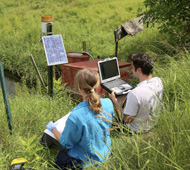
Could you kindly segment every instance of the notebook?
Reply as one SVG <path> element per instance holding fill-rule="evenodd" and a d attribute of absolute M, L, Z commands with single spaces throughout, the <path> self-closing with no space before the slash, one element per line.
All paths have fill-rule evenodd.
<path fill-rule="evenodd" d="M 120 75 L 120 71 L 119 69 L 117 57 L 112 57 L 114 58 L 107 58 L 103 60 L 97 62 L 98 66 L 98 69 L 100 77 L 100 81 L 101 87 L 110 93 L 112 93 L 112 91 L 115 91 L 115 95 L 117 96 L 125 94 L 127 94 L 133 87 L 125 81 L 121 79 Z"/>
<path fill-rule="evenodd" d="M 70 111 L 69 113 L 60 119 L 55 122 L 57 124 L 56 127 L 56 128 L 61 135 L 65 127 L 66 123 L 66 122 L 68 118 L 71 113 Z M 54 138 L 55 140 L 56 138 L 52 131 L 50 131 L 47 129 L 45 129 L 44 132 L 45 133 Z"/>

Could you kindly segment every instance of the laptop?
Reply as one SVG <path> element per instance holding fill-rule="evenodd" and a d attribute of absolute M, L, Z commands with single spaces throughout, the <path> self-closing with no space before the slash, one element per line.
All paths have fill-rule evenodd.
<path fill-rule="evenodd" d="M 121 79 L 120 74 L 119 66 L 118 65 L 118 61 L 117 57 L 112 57 L 114 58 L 107 58 L 103 60 L 97 62 L 98 66 L 98 69 L 100 77 L 100 81 L 101 87 L 107 91 L 107 92 L 112 93 L 112 91 L 115 91 L 115 95 L 118 96 L 125 94 L 127 94 L 133 87 L 125 81 Z"/>

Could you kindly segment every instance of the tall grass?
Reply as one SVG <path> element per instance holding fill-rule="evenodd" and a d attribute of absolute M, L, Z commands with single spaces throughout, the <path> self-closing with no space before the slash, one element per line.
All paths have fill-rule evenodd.
<path fill-rule="evenodd" d="M 32 53 L 43 77 L 47 79 L 47 71 L 45 54 L 41 41 L 41 16 L 45 14 L 53 15 L 53 34 L 61 34 L 65 45 L 66 51 L 82 52 L 82 41 L 86 41 L 87 45 L 87 51 L 95 57 L 99 55 L 102 58 L 114 56 L 115 45 L 114 40 L 113 31 L 122 24 L 136 17 L 138 13 L 137 9 L 143 5 L 143 0 L 122 0 L 118 1 L 114 0 L 92 0 L 36 1 L 38 0 L 28 1 L 24 0 L 18 1 L 8 0 L 10 1 L 1 0 L 0 5 L 1 26 L 0 35 L 0 58 L 5 68 L 31 82 L 36 79 L 36 74 L 30 60 L 29 55 Z M 119 41 L 119 47 L 118 52 L 119 60 L 126 61 L 128 55 L 141 51 L 149 54 L 155 59 L 155 71 L 154 75 L 162 78 L 164 85 L 164 93 L 163 108 L 157 126 L 151 130 L 150 134 L 128 136 L 127 133 L 111 131 L 112 139 L 112 156 L 107 159 L 105 163 L 97 168 L 86 168 L 89 169 L 128 169 L 134 170 L 139 169 L 165 170 L 182 169 L 186 170 L 190 169 L 190 126 L 189 122 L 190 102 L 189 88 L 190 74 L 190 54 L 187 52 L 180 51 L 172 44 L 164 40 L 168 39 L 167 35 L 159 34 L 157 28 L 147 28 L 133 37 L 127 36 Z M 51 120 L 56 120 L 69 112 L 76 105 L 65 92 L 61 93 L 53 99 L 43 94 L 34 92 L 37 90 L 29 91 L 23 86 L 17 88 L 17 94 L 14 98 L 9 97 L 14 126 L 14 131 L 13 135 L 9 135 L 8 127 L 2 94 L 0 94 L 0 169 L 5 170 L 9 169 L 10 162 L 16 158 L 23 157 L 27 159 L 30 167 L 40 170 L 47 170 L 54 169 L 52 164 L 58 151 L 45 149 L 38 143 L 39 138 L 42 134 L 46 124 Z"/>
<path fill-rule="evenodd" d="M 190 116 L 189 83 L 190 77 L 189 73 L 190 63 L 190 55 L 187 51 L 186 53 L 181 54 L 174 59 L 168 55 L 164 55 L 167 62 L 159 60 L 155 62 L 155 70 L 154 75 L 162 78 L 164 86 L 164 95 L 162 107 L 162 111 L 159 118 L 158 123 L 148 134 L 136 135 L 128 136 L 127 132 L 121 132 L 111 131 L 112 145 L 112 154 L 110 158 L 108 158 L 104 164 L 97 167 L 85 168 L 88 169 L 92 169 L 135 170 L 139 169 L 166 170 L 188 170 L 190 167 L 190 151 Z M 17 95 L 13 98 L 9 96 L 9 100 L 14 124 L 14 131 L 13 135 L 9 135 L 8 126 L 3 101 L 2 95 L 0 95 L 0 106 L 1 110 L 0 115 L 0 168 L 4 170 L 8 169 L 11 161 L 16 158 L 23 157 L 27 159 L 29 163 L 28 166 L 40 170 L 47 170 L 54 169 L 52 165 L 57 153 L 55 149 L 51 150 L 45 149 L 38 143 L 39 138 L 42 134 L 46 124 L 51 120 L 55 120 L 68 113 L 75 105 L 65 92 L 58 97 L 50 98 L 41 94 L 30 92 L 24 87 L 17 87 Z"/>
<path fill-rule="evenodd" d="M 62 1 L 58 0 L 50 1 L 39 1 L 35 0 L 31 1 L 21 0 L 23 1 L 8 0 L 10 1 L 1 0 L 0 5 L 0 14 L 1 18 L 0 23 L 1 27 L 0 34 L 0 59 L 3 63 L 4 67 L 13 73 L 18 75 L 31 82 L 36 81 L 37 76 L 29 57 L 32 54 L 46 83 L 47 75 L 47 63 L 43 46 L 41 42 L 41 38 L 43 35 L 41 32 L 41 15 L 53 15 L 53 34 L 61 34 L 64 42 L 65 48 L 67 52 L 82 52 L 82 42 L 86 41 L 86 50 L 95 58 L 99 56 L 102 58 L 113 57 L 115 53 L 115 43 L 113 31 L 126 22 L 137 17 L 138 13 L 138 8 L 143 8 L 143 0 L 107 0 L 103 1 L 99 0 L 66 0 Z M 159 35 L 157 28 L 145 28 L 145 30 L 140 32 L 133 37 L 127 36 L 119 41 L 119 47 L 118 52 L 119 60 L 125 61 L 128 55 L 139 52 L 137 51 L 147 52 L 149 48 L 147 48 L 148 45 L 152 45 L 153 42 L 167 39 L 167 35 Z"/>
<path fill-rule="evenodd" d="M 190 105 L 189 86 L 189 61 L 190 57 L 189 53 L 181 55 L 177 57 L 181 59 L 175 60 L 169 56 L 164 56 L 167 57 L 167 64 L 161 64 L 157 62 L 156 65 L 155 75 L 159 76 L 162 78 L 164 86 L 164 91 L 163 108 L 157 125 L 153 128 L 149 134 L 138 135 L 134 135 L 130 137 L 125 133 L 118 134 L 113 132 L 112 141 L 113 145 L 112 146 L 112 158 L 105 164 L 98 169 L 139 169 L 170 170 L 177 169 L 179 170 L 186 169 L 186 170 L 190 168 L 190 160 L 189 156 L 190 142 L 190 123 L 189 125 L 190 118 L 189 114 L 190 108 L 189 103 Z"/>
<path fill-rule="evenodd" d="M 56 120 L 65 115 L 72 109 L 74 105 L 71 99 L 63 91 L 61 96 L 57 97 L 53 99 L 48 96 L 44 96 L 41 94 L 36 94 L 34 90 L 29 92 L 27 88 L 23 84 L 23 86 L 18 85 L 16 89 L 16 97 L 10 97 L 9 100 L 12 116 L 14 129 L 12 135 L 9 134 L 8 126 L 6 118 L 5 107 L 3 102 L 2 93 L 0 93 L 0 101 L 1 99 L 0 105 L 1 109 L 0 116 L 1 116 L 0 123 L 0 153 L 1 157 L 0 166 L 2 170 L 8 169 L 11 161 L 12 160 L 19 157 L 23 157 L 27 159 L 30 163 L 35 162 L 31 165 L 36 169 L 44 169 L 43 166 L 39 168 L 40 164 L 45 162 L 47 167 L 49 160 L 53 159 L 55 158 L 46 155 L 50 152 L 47 150 L 42 151 L 42 147 L 40 145 L 38 141 L 40 137 L 43 133 L 46 124 L 51 120 Z"/>

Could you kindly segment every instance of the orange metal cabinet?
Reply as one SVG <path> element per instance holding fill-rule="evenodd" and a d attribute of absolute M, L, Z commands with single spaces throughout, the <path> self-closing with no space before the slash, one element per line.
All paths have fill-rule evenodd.
<path fill-rule="evenodd" d="M 93 60 L 80 62 L 65 64 L 63 64 L 61 68 L 62 84 L 65 83 L 67 83 L 66 87 L 67 87 L 73 91 L 79 92 L 74 82 L 76 73 L 81 69 L 88 68 L 90 68 L 98 72 L 98 69 L 97 62 L 102 59 L 95 59 L 97 60 Z M 128 81 L 128 80 L 130 76 L 131 71 L 130 66 L 132 64 L 125 62 L 123 62 L 119 61 L 120 74 L 122 79 L 126 81 Z M 104 95 L 104 91 L 100 86 L 99 89 L 96 91 L 102 96 Z"/>

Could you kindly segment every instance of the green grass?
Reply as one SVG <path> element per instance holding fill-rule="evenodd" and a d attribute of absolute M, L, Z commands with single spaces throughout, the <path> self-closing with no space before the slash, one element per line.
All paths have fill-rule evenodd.
<path fill-rule="evenodd" d="M 82 42 L 86 40 L 87 50 L 95 59 L 98 55 L 102 58 L 114 56 L 115 48 L 113 31 L 123 23 L 137 17 L 139 7 L 143 7 L 143 0 L 82 0 L 30 1 L 22 0 L 18 1 L 12 0 L 1 0 L 0 5 L 0 23 L 1 27 L 0 32 L 0 59 L 3 63 L 4 68 L 22 77 L 22 80 L 32 82 L 36 81 L 37 76 L 28 55 L 32 54 L 45 81 L 47 78 L 47 64 L 43 47 L 41 43 L 41 16 L 47 14 L 52 15 L 54 19 L 53 24 L 53 34 L 61 34 L 63 38 L 64 44 L 67 52 L 82 52 Z M 133 53 L 142 52 L 146 52 L 155 59 L 155 71 L 154 75 L 162 78 L 164 85 L 164 92 L 163 109 L 156 127 L 151 130 L 150 134 L 138 135 L 128 137 L 126 133 L 120 133 L 112 132 L 112 156 L 107 159 L 105 163 L 97 168 L 87 168 L 89 169 L 124 170 L 122 169 L 133 170 L 145 169 L 154 170 L 182 170 L 186 170 L 190 169 L 190 156 L 189 152 L 190 148 L 190 101 L 189 89 L 190 75 L 190 54 L 186 51 L 182 51 L 175 47 L 175 42 L 169 41 L 169 36 L 159 33 L 157 28 L 146 28 L 133 37 L 127 36 L 119 41 L 119 47 L 118 52 L 119 60 L 126 61 L 128 56 Z M 24 85 L 16 87 L 17 95 L 13 98 L 9 96 L 9 100 L 14 126 L 14 131 L 13 135 L 9 135 L 8 126 L 2 94 L 0 94 L 0 169 L 4 170 L 8 170 L 12 159 L 23 157 L 27 159 L 30 167 L 40 170 L 47 170 L 54 169 L 51 164 L 56 157 L 57 151 L 42 148 L 38 142 L 39 138 L 42 134 L 46 124 L 51 120 L 56 120 L 68 113 L 76 105 L 65 92 L 57 94 L 53 99 L 42 93 L 37 92 L 39 87 L 36 89 L 28 91 Z M 134 83 L 137 81 L 130 80 Z"/>
<path fill-rule="evenodd" d="M 148 169 L 155 170 L 188 170 L 190 167 L 190 152 L 189 154 L 190 146 L 190 115 L 189 117 L 190 107 L 189 83 L 190 79 L 189 71 L 190 65 L 190 54 L 187 52 L 180 55 L 180 59 L 176 60 L 169 56 L 165 56 L 167 59 L 167 64 L 160 60 L 155 63 L 155 71 L 154 75 L 162 78 L 164 86 L 164 91 L 163 108 L 157 125 L 153 128 L 149 134 L 137 135 L 130 137 L 126 133 L 111 131 L 112 145 L 112 156 L 107 159 L 105 163 L 97 168 L 87 168 L 87 169 L 130 170 Z M 0 115 L 1 116 L 0 123 L 0 169 L 8 169 L 11 161 L 16 158 L 23 157 L 29 161 L 29 166 L 39 170 L 47 170 L 54 169 L 52 165 L 57 153 L 57 149 L 50 150 L 42 148 L 38 142 L 39 138 L 43 133 L 46 124 L 51 120 L 56 120 L 69 112 L 76 105 L 65 92 L 59 93 L 59 97 L 54 97 L 53 99 L 45 95 L 36 93 L 33 91 L 28 92 L 25 86 L 19 87 L 18 85 L 17 90 L 17 95 L 13 98 L 9 96 L 9 101 L 11 109 L 14 126 L 13 135 L 9 135 L 7 120 L 2 95 L 0 95 L 0 106 L 1 110 Z"/>
<path fill-rule="evenodd" d="M 44 34 L 41 33 L 41 15 L 53 15 L 53 34 L 61 34 L 64 42 L 65 48 L 67 52 L 83 52 L 82 42 L 86 41 L 86 50 L 96 59 L 98 55 L 102 58 L 113 57 L 115 53 L 115 43 L 113 31 L 119 27 L 124 23 L 137 17 L 139 13 L 137 8 L 143 8 L 143 0 L 104 0 L 106 1 L 98 0 L 66 0 L 62 1 L 58 0 L 52 1 L 36 1 L 38 0 L 28 1 L 24 0 L 20 1 L 10 0 L 9 1 L 3 0 L 0 3 L 0 16 L 1 18 L 0 23 L 1 27 L 0 34 L 0 59 L 6 69 L 28 81 L 32 82 L 36 80 L 37 76 L 30 59 L 30 54 L 32 54 L 43 77 L 45 82 L 47 82 L 47 63 L 43 46 L 41 42 L 41 38 Z M 159 41 L 168 39 L 167 35 L 160 35 L 157 28 L 145 28 L 145 30 L 140 32 L 134 36 L 127 36 L 119 41 L 118 55 L 120 60 L 125 61 L 130 54 L 139 52 L 140 51 L 149 53 L 152 45 Z"/>
<path fill-rule="evenodd" d="M 38 142 L 40 135 L 42 135 L 46 124 L 48 122 L 51 120 L 56 120 L 65 115 L 72 109 L 75 104 L 70 100 L 69 96 L 66 95 L 65 92 L 62 92 L 63 97 L 56 97 L 53 99 L 47 96 L 43 96 L 42 94 L 35 94 L 34 91 L 29 91 L 25 86 L 19 87 L 18 85 L 17 91 L 17 95 L 14 97 L 10 97 L 9 100 L 11 110 L 14 129 L 13 131 L 13 135 L 9 135 L 4 104 L 3 101 L 2 92 L 0 96 L 1 103 L 0 108 L 1 106 L 1 110 L 0 129 L 1 127 L 0 136 L 0 155 L 2 155 L 0 159 L 0 165 L 1 169 L 8 169 L 11 160 L 15 158 L 22 157 L 26 158 L 28 160 L 35 159 L 31 161 L 34 161 L 40 151 L 40 160 L 43 165 L 44 160 L 43 160 L 46 155 L 48 151 L 44 150 L 44 151 L 41 150 L 42 148 Z M 50 158 L 46 158 L 46 162 Z"/>

